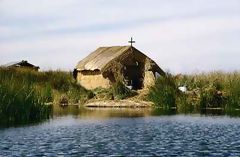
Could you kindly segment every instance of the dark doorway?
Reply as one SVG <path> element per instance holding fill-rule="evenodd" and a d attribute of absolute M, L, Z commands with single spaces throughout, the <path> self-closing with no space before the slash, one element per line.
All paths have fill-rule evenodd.
<path fill-rule="evenodd" d="M 132 89 L 136 90 L 138 89 L 142 89 L 143 85 L 143 66 L 141 64 L 137 63 L 136 65 L 126 65 L 124 68 L 124 76 L 125 82 L 127 86 L 131 86 L 132 88 Z"/>

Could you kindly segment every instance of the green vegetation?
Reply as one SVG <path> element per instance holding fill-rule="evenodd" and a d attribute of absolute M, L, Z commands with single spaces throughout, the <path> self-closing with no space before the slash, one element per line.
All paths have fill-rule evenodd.
<path fill-rule="evenodd" d="M 175 107 L 176 107 L 176 100 L 178 92 L 177 89 L 175 81 L 172 75 L 170 74 L 166 74 L 166 76 L 162 77 L 160 77 L 156 80 L 155 85 L 156 86 L 151 87 L 149 93 L 148 97 L 150 101 L 154 102 L 157 106 L 167 110 L 171 109 Z"/>
<path fill-rule="evenodd" d="M 117 81 L 117 82 L 113 84 L 112 89 L 111 88 L 114 98 L 118 100 L 124 99 L 135 95 L 136 95 L 136 93 L 125 86 L 121 81 Z"/>
<path fill-rule="evenodd" d="M 231 112 L 235 111 L 240 108 L 240 73 L 237 72 L 233 73 L 214 72 L 210 73 L 205 73 L 194 75 L 182 75 L 172 76 L 168 73 L 166 77 L 161 77 L 157 79 L 155 86 L 151 88 L 148 96 L 149 100 L 153 101 L 156 105 L 165 109 L 168 109 L 172 107 L 176 107 L 179 113 L 195 112 L 199 112 L 203 113 L 206 112 L 206 109 L 217 109 L 222 110 L 225 112 Z M 182 92 L 178 90 L 179 86 L 187 86 L 187 92 Z"/>
<path fill-rule="evenodd" d="M 10 69 L 0 68 L 0 125 L 15 125 L 41 121 L 50 117 L 52 113 L 52 105 L 46 105 L 53 103 L 51 102 L 57 103 L 61 102 L 61 98 L 64 97 L 68 100 L 68 103 L 72 103 L 83 102 L 92 97 L 92 93 L 88 91 L 76 83 L 74 79 L 72 78 L 71 73 L 58 71 L 54 71 L 40 72 L 21 69 Z"/>
<path fill-rule="evenodd" d="M 39 72 L 21 69 L 8 69 L 0 68 L 0 126 L 5 125 L 12 125 L 25 124 L 34 122 L 38 122 L 42 120 L 47 119 L 52 116 L 52 105 L 48 104 L 71 103 L 83 103 L 92 98 L 103 100 L 119 100 L 131 97 L 137 94 L 137 93 L 127 88 L 121 81 L 117 81 L 110 89 L 104 89 L 98 88 L 93 91 L 89 91 L 77 84 L 70 72 L 54 71 Z M 193 75 L 180 75 L 174 76 L 170 74 L 166 74 L 164 77 L 160 77 L 156 80 L 156 84 L 150 88 L 147 99 L 153 102 L 156 106 L 165 110 L 174 110 L 180 113 L 198 112 L 199 113 L 206 113 L 207 108 L 216 109 L 229 113 L 235 112 L 240 109 L 240 73 L 231 73 L 213 72 L 213 73 Z M 179 86 L 187 86 L 187 92 L 182 92 L 178 89 Z"/>
<path fill-rule="evenodd" d="M 93 91 L 95 95 L 95 99 L 106 100 L 120 100 L 128 98 L 133 96 L 137 94 L 137 93 L 131 90 L 125 86 L 122 82 L 118 81 L 117 82 L 113 84 L 113 86 L 109 89 L 98 88 L 94 90 Z"/>

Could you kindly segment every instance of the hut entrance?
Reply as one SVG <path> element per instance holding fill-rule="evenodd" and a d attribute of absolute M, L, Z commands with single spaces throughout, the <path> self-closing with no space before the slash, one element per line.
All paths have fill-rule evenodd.
<path fill-rule="evenodd" d="M 140 89 L 144 88 L 143 87 L 143 66 L 139 64 L 135 65 L 128 65 L 124 67 L 124 77 L 126 85 L 135 90 Z"/>

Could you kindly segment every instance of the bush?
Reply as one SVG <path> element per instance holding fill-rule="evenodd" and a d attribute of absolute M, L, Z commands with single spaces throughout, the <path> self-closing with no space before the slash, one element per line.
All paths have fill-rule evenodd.
<path fill-rule="evenodd" d="M 96 99 L 105 100 L 114 100 L 114 96 L 112 90 L 110 89 L 101 88 L 97 88 L 93 90 L 94 95 Z"/>
<path fill-rule="evenodd" d="M 115 100 L 116 99 L 119 100 L 124 99 L 128 97 L 134 96 L 135 94 L 135 92 L 134 92 L 125 86 L 121 81 L 117 81 L 117 82 L 113 84 L 112 88 L 112 92 Z"/>
<path fill-rule="evenodd" d="M 164 109 L 170 109 L 174 107 L 176 107 L 176 100 L 178 92 L 175 81 L 174 77 L 170 74 L 165 74 L 167 75 L 163 77 L 159 77 L 156 81 L 154 86 L 150 88 L 149 94 L 148 95 L 148 99 L 153 102 L 154 102 L 155 105 Z"/>
<path fill-rule="evenodd" d="M 83 103 L 89 99 L 93 98 L 94 96 L 92 92 L 87 90 L 75 82 L 72 82 L 69 87 L 69 89 L 67 93 L 68 98 L 70 101 L 70 103 Z"/>

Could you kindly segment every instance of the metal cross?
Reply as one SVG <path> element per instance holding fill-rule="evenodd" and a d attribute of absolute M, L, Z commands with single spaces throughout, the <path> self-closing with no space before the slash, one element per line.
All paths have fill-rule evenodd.
<path fill-rule="evenodd" d="M 136 42 L 134 41 L 133 40 L 132 36 L 130 41 L 127 42 L 130 43 L 131 43 L 131 48 L 132 46 L 132 44 Z"/>

